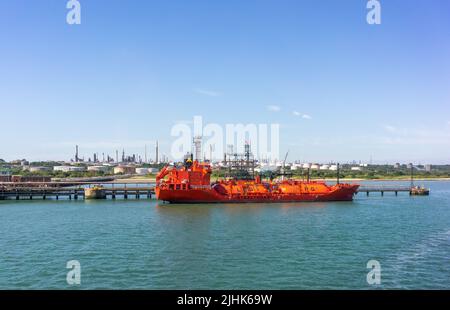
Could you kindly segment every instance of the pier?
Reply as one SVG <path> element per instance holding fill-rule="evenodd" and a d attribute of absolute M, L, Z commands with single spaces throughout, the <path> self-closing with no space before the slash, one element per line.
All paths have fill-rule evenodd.
<path fill-rule="evenodd" d="M 45 184 L 14 184 L 14 186 L 8 186 L 0 185 L 0 200 L 13 199 L 17 200 L 26 199 L 54 199 L 58 200 L 61 198 L 69 199 L 70 200 L 85 199 L 85 189 L 98 184 L 79 182 L 82 184 L 74 185 L 72 181 L 69 185 L 64 183 L 58 184 L 53 183 Z M 132 198 L 136 199 L 145 198 L 150 199 L 154 193 L 154 188 L 153 184 L 135 183 L 137 184 L 123 183 L 102 183 L 102 189 L 105 193 L 107 198 L 114 199 L 118 198 L 127 199 Z"/>
<path fill-rule="evenodd" d="M 384 197 L 384 193 L 388 192 L 389 193 L 393 193 L 397 196 L 399 192 L 406 192 L 410 194 L 411 194 L 411 187 L 407 186 L 360 186 L 356 194 L 361 193 L 366 193 L 367 197 L 371 193 L 380 193 L 382 197 L 383 195 Z"/>

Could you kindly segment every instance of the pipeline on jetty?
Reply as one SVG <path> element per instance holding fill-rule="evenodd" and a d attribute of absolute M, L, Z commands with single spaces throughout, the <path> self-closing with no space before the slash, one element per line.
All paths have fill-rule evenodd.
<path fill-rule="evenodd" d="M 0 184 L 0 200 L 13 199 L 17 200 L 26 199 L 57 199 L 61 198 L 72 199 L 85 199 L 93 189 L 91 186 L 101 188 L 102 196 L 113 199 L 120 198 L 126 199 L 131 198 L 139 199 L 142 198 L 146 198 L 150 199 L 154 193 L 154 187 L 152 183 L 109 183 L 95 184 L 83 182 L 79 182 L 76 186 L 74 182 L 62 183 L 58 183 L 53 182 L 49 183 L 39 183 L 15 184 L 11 186 Z M 98 198 L 103 198 L 99 196 Z"/>

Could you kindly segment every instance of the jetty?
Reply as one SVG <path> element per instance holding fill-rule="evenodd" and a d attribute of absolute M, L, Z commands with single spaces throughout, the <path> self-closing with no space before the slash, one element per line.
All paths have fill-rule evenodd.
<path fill-rule="evenodd" d="M 356 193 L 366 193 L 367 197 L 371 193 L 380 193 L 383 197 L 385 192 L 391 193 L 395 193 L 396 197 L 397 196 L 399 192 L 407 192 L 411 194 L 411 187 L 407 186 L 360 186 Z"/>
<path fill-rule="evenodd" d="M 93 186 L 101 186 L 105 198 L 116 199 L 116 198 L 127 199 L 132 198 L 136 199 L 145 198 L 150 199 L 154 193 L 154 184 L 150 183 L 138 183 L 134 184 L 126 183 L 109 183 L 95 184 L 83 182 L 79 182 L 75 185 L 74 182 L 61 183 L 52 182 L 48 183 L 30 183 L 0 184 L 0 200 L 13 199 L 17 200 L 26 199 L 57 199 L 63 198 L 71 200 L 84 199 L 86 198 L 86 193 L 89 193 Z"/>

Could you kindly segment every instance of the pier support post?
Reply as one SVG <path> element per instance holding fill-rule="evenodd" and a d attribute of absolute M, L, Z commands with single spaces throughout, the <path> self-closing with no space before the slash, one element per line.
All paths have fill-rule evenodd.
<path fill-rule="evenodd" d="M 369 191 L 368 192 L 367 190 L 366 195 L 369 196 Z"/>
<path fill-rule="evenodd" d="M 74 199 L 77 200 L 78 200 L 78 195 L 76 194 L 74 194 Z"/>
<path fill-rule="evenodd" d="M 398 191 L 395 191 L 395 195 L 398 196 Z"/>
<path fill-rule="evenodd" d="M 147 196 L 148 199 L 152 198 L 151 197 L 151 191 L 148 191 Z"/>
<path fill-rule="evenodd" d="M 59 197 L 57 193 L 56 198 L 56 200 L 59 200 Z"/>
<path fill-rule="evenodd" d="M 30 200 L 34 199 L 33 198 L 32 194 L 30 194 Z"/>
<path fill-rule="evenodd" d="M 112 191 L 112 199 L 115 199 L 116 198 L 115 191 Z"/>
<path fill-rule="evenodd" d="M 16 198 L 17 201 L 18 199 L 19 201 L 20 197 L 17 193 Z"/>
<path fill-rule="evenodd" d="M 128 198 L 127 191 L 125 191 L 124 194 L 124 199 L 127 199 Z"/>
<path fill-rule="evenodd" d="M 381 196 L 384 196 L 384 191 L 381 191 Z"/>

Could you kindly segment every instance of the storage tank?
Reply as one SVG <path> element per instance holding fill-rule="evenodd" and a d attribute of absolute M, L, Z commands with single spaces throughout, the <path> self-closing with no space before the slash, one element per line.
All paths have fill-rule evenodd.
<path fill-rule="evenodd" d="M 136 172 L 136 168 L 131 166 L 118 166 L 114 168 L 114 174 L 134 174 Z"/>
<path fill-rule="evenodd" d="M 319 170 L 320 166 L 317 164 L 312 164 L 311 167 L 311 169 L 315 170 Z"/>
<path fill-rule="evenodd" d="M 136 168 L 136 174 L 141 175 L 145 175 L 149 173 L 150 173 L 149 168 Z"/>
<path fill-rule="evenodd" d="M 110 168 L 109 166 L 90 166 L 86 169 L 89 171 L 98 172 L 107 172 L 111 169 Z"/>

